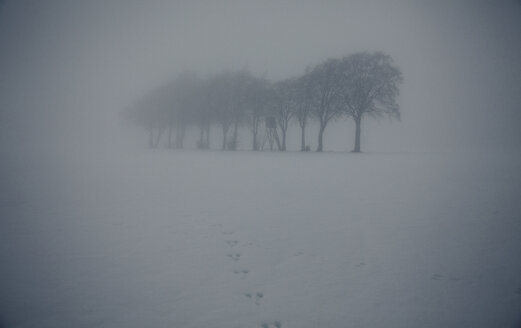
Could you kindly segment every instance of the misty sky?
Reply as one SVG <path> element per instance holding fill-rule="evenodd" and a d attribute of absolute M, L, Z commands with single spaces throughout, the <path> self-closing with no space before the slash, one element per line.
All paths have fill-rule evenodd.
<path fill-rule="evenodd" d="M 4 0 L 0 8 L 0 88 L 1 134 L 4 143 L 66 140 L 85 143 L 124 139 L 118 126 L 118 112 L 149 90 L 171 79 L 182 70 L 191 69 L 203 76 L 225 69 L 247 68 L 256 74 L 274 80 L 302 74 L 307 66 L 312 66 L 329 57 L 340 57 L 357 51 L 383 50 L 392 56 L 405 75 L 399 99 L 403 121 L 370 123 L 370 148 L 378 150 L 419 150 L 472 147 L 521 146 L 521 4 L 518 0 L 488 1 L 390 1 L 240 1 L 44 0 Z M 344 126 L 342 134 L 353 134 Z"/>

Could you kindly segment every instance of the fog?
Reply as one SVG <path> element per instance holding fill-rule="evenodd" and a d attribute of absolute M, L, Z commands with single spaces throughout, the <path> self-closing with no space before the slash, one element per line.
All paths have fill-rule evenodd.
<path fill-rule="evenodd" d="M 121 1 L 90 1 L 83 3 L 64 1 L 5 1 L 1 11 L 2 123 L 2 140 L 12 142 L 61 138 L 86 143 L 128 138 L 121 134 L 117 113 L 151 89 L 171 79 L 183 70 L 191 69 L 203 76 L 225 69 L 247 68 L 255 74 L 275 80 L 302 74 L 306 67 L 315 65 L 325 59 L 365 50 L 381 50 L 391 55 L 403 72 L 404 80 L 399 101 L 402 114 L 401 122 L 377 124 L 368 134 L 371 149 L 376 151 L 445 149 L 452 148 L 518 146 L 521 138 L 517 125 L 521 116 L 519 109 L 520 93 L 521 9 L 518 1 L 441 1 L 434 3 L 408 1 L 351 1 L 317 4 L 313 2 L 233 2 Z M 350 134 L 347 127 L 337 132 L 342 142 Z M 345 150 L 344 142 L 329 146 L 334 150 Z"/>
<path fill-rule="evenodd" d="M 399 0 L 305 1 L 30 0 L 0 0 L 0 327 L 340 327 L 514 327 L 521 322 L 520 237 L 521 147 L 521 2 L 517 0 L 408 1 Z M 299 76 L 327 60 L 365 51 L 390 54 L 403 76 L 397 99 L 401 119 L 364 118 L 362 137 L 363 154 L 352 154 L 355 126 L 349 118 L 334 119 L 325 132 L 324 153 L 301 153 L 298 123 L 289 126 L 287 152 L 252 152 L 249 127 L 241 126 L 238 152 L 220 151 L 220 127 L 212 124 L 211 150 L 197 150 L 198 126 L 188 127 L 185 149 L 147 148 L 147 131 L 123 121 L 121 113 L 188 70 L 204 79 L 226 71 L 245 71 L 273 82 Z M 317 148 L 317 120 L 313 120 L 306 135 L 312 151 Z"/>

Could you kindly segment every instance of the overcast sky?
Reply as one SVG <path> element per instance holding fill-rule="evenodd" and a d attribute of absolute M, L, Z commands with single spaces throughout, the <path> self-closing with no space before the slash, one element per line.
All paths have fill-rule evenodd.
<path fill-rule="evenodd" d="M 120 138 L 117 113 L 147 91 L 163 83 L 185 69 L 195 70 L 202 76 L 225 69 L 245 68 L 274 80 L 301 74 L 305 69 L 329 57 L 340 57 L 357 51 L 383 50 L 392 56 L 405 75 L 400 97 L 402 121 L 374 123 L 369 128 L 371 146 L 377 150 L 432 149 L 484 146 L 521 146 L 521 2 L 517 0 L 463 1 L 400 1 L 396 0 L 334 1 L 254 1 L 34 0 L 4 0 L 0 8 L 0 88 L 1 133 L 3 141 L 60 139 L 97 141 Z"/>

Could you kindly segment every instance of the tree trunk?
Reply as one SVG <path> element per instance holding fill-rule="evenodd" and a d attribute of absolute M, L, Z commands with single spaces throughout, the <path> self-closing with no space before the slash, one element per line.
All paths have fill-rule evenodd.
<path fill-rule="evenodd" d="M 154 148 L 158 147 L 160 139 L 161 139 L 162 134 L 164 131 L 164 129 L 160 128 L 158 128 L 158 132 L 154 147 Z"/>
<path fill-rule="evenodd" d="M 259 149 L 257 138 L 257 133 L 254 133 L 253 135 L 252 150 L 254 151 L 258 151 Z"/>
<path fill-rule="evenodd" d="M 228 125 L 227 127 L 224 123 L 222 126 L 223 137 L 222 142 L 222 150 L 226 150 L 226 145 L 228 129 Z"/>
<path fill-rule="evenodd" d="M 252 145 L 252 150 L 254 151 L 258 151 L 259 149 L 258 140 L 258 136 L 259 118 L 258 120 L 257 116 L 253 116 L 252 121 L 252 140 L 253 138 Z"/>
<path fill-rule="evenodd" d="M 281 149 L 279 150 L 283 151 L 286 151 L 286 141 L 287 129 L 281 129 L 282 135 L 282 140 Z"/>
<path fill-rule="evenodd" d="M 235 150 L 237 149 L 238 135 L 238 130 L 239 122 L 236 120 L 234 123 L 234 128 L 232 140 L 231 150 Z"/>
<path fill-rule="evenodd" d="M 205 142 L 204 138 L 205 128 L 204 122 L 200 122 L 200 134 L 199 138 L 198 145 L 197 145 L 199 149 L 205 149 Z"/>
<path fill-rule="evenodd" d="M 301 151 L 305 151 L 306 147 L 305 142 L 305 124 L 304 124 L 302 125 L 301 126 Z"/>
<path fill-rule="evenodd" d="M 359 119 L 355 119 L 355 123 L 356 127 L 355 132 L 355 144 L 353 152 L 355 152 L 357 153 L 361 151 L 360 147 L 361 129 L 361 118 Z"/>
<path fill-rule="evenodd" d="M 275 131 L 275 137 L 274 137 L 277 144 L 277 146 L 280 152 L 282 149 L 282 147 L 279 139 L 277 134 L 276 133 Z"/>
<path fill-rule="evenodd" d="M 172 147 L 172 132 L 173 128 L 172 125 L 169 125 L 168 130 L 168 148 L 171 149 Z"/>
<path fill-rule="evenodd" d="M 257 128 L 255 127 L 254 126 L 252 134 L 253 133 L 252 150 L 254 151 L 258 151 L 258 147 L 257 134 Z"/>
<path fill-rule="evenodd" d="M 318 146 L 316 151 L 318 152 L 322 152 L 323 150 L 323 135 L 325 130 L 325 126 L 324 124 L 320 124 L 320 127 L 318 137 Z"/>
<path fill-rule="evenodd" d="M 168 147 L 169 149 L 173 148 L 172 138 L 172 134 L 174 126 L 174 115 L 172 110 L 169 110 L 168 115 Z"/>
<path fill-rule="evenodd" d="M 180 123 L 178 123 L 176 129 L 176 148 L 181 149 L 183 148 L 184 140 L 185 127 Z"/>
<path fill-rule="evenodd" d="M 210 122 L 207 122 L 206 125 L 206 145 L 207 149 L 210 149 Z"/>

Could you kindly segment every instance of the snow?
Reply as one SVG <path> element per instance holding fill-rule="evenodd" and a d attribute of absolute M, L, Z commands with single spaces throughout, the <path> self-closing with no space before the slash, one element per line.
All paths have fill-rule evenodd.
<path fill-rule="evenodd" d="M 134 150 L 115 155 L 77 156 L 82 150 L 62 158 L 39 158 L 27 153 L 5 162 L 2 186 L 0 248 L 0 326 L 13 327 L 241 327 L 512 327 L 521 324 L 521 202 L 521 153 L 494 154 L 408 153 L 307 153 Z"/>

